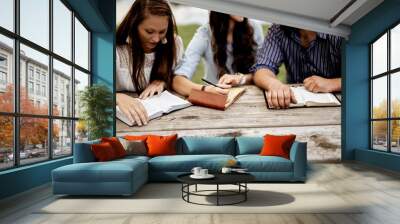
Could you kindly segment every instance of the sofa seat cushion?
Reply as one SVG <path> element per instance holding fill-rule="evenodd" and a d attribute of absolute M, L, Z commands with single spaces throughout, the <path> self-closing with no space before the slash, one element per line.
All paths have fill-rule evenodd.
<path fill-rule="evenodd" d="M 235 139 L 232 137 L 215 137 L 193 136 L 185 136 L 178 139 L 176 147 L 177 147 L 177 154 L 190 155 L 199 155 L 218 154 L 235 155 Z"/>
<path fill-rule="evenodd" d="M 193 167 L 200 167 L 205 168 L 210 170 L 208 171 L 214 172 L 218 171 L 226 164 L 229 159 L 236 159 L 230 155 L 214 154 L 206 155 L 181 155 L 165 156 L 161 156 L 155 157 L 149 160 L 149 170 L 153 172 L 157 171 L 170 172 L 190 172 Z"/>
<path fill-rule="evenodd" d="M 130 156 L 126 156 L 126 157 L 115 160 L 112 162 L 119 161 L 124 161 L 128 162 L 136 160 L 145 162 L 149 162 L 147 161 L 151 158 L 147 156 L 132 155 L 128 155 Z"/>
<path fill-rule="evenodd" d="M 103 162 L 79 163 L 67 165 L 56 169 L 52 171 L 53 177 L 53 181 L 62 182 L 131 182 L 133 176 L 139 175 L 143 172 L 147 172 L 147 162 L 139 159 L 122 159 L 113 161 Z M 142 174 L 147 176 L 147 174 Z"/>
<path fill-rule="evenodd" d="M 265 156 L 255 155 L 249 154 L 251 155 L 240 155 L 236 156 L 237 161 L 238 160 L 240 167 L 245 168 L 247 168 L 249 172 L 292 172 L 293 170 L 293 165 L 292 161 L 289 160 L 282 157 L 272 156 Z"/>

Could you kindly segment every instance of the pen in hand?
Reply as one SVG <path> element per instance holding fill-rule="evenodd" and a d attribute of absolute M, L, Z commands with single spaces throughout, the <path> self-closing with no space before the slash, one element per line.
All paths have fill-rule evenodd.
<path fill-rule="evenodd" d="M 204 81 L 204 82 L 213 86 L 216 87 L 223 89 L 228 89 L 231 87 L 227 85 L 223 85 L 215 84 L 203 78 L 202 77 L 202 81 Z"/>

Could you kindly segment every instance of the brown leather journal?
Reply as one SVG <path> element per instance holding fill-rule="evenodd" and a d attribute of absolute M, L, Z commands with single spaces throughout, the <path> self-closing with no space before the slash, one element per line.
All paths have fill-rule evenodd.
<path fill-rule="evenodd" d="M 208 107 L 220 110 L 225 110 L 225 106 L 227 99 L 227 95 L 224 95 L 215 93 L 211 93 L 199 90 L 192 90 L 189 95 L 189 96 L 187 100 L 193 104 L 196 105 L 201 106 Z"/>
<path fill-rule="evenodd" d="M 191 91 L 187 100 L 193 104 L 195 105 L 207 107 L 216 109 L 220 110 L 224 110 L 229 107 L 232 103 L 238 99 L 240 95 L 242 95 L 245 90 L 245 88 L 233 88 L 229 91 L 228 95 L 224 95 L 215 93 L 211 93 L 199 90 L 193 90 Z"/>

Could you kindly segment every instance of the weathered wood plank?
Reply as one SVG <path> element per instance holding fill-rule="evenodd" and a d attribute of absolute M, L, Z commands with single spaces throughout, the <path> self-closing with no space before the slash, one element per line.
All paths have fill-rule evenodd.
<path fill-rule="evenodd" d="M 226 115 L 218 114 L 214 115 L 210 114 L 203 116 L 199 116 L 199 113 L 194 112 L 190 115 L 179 116 L 178 114 L 164 117 L 150 121 L 148 125 L 140 127 L 137 126 L 133 127 L 129 127 L 117 120 L 117 131 L 120 132 L 145 131 L 149 132 L 165 130 L 192 130 L 215 129 L 246 128 L 278 127 L 299 126 L 299 127 L 312 125 L 310 126 L 341 125 L 336 120 L 340 118 L 339 114 L 327 117 L 325 120 L 321 116 L 320 119 L 313 113 L 306 113 L 288 116 L 283 116 L 279 113 L 266 115 L 246 114 L 242 116 L 226 117 Z M 329 111 L 326 111 L 327 114 L 333 114 Z M 308 116 L 308 120 L 304 118 Z"/>
<path fill-rule="evenodd" d="M 263 93 L 257 86 L 248 86 L 246 92 L 230 107 L 225 111 L 221 111 L 203 107 L 194 106 L 168 114 L 156 119 L 150 121 L 148 125 L 140 127 L 130 127 L 117 120 L 117 135 L 122 136 L 128 134 L 143 134 L 147 133 L 162 134 L 178 133 L 181 136 L 189 135 L 204 136 L 242 136 L 263 135 L 267 133 L 279 134 L 292 133 L 296 134 L 299 141 L 308 141 L 308 155 L 310 160 L 319 161 L 336 161 L 340 160 L 341 130 L 340 131 L 341 117 L 341 107 L 328 107 L 296 108 L 284 110 L 271 110 L 267 109 Z"/>
<path fill-rule="evenodd" d="M 150 121 L 148 125 L 140 127 L 130 127 L 117 120 L 117 132 L 145 131 L 150 132 L 165 130 L 190 130 L 243 128 L 277 127 L 318 125 L 322 126 L 327 125 L 337 125 L 341 123 L 341 112 L 340 107 L 325 107 L 303 108 L 295 108 L 284 110 L 271 110 L 267 109 L 262 90 L 254 86 L 248 86 L 246 92 L 230 107 L 225 111 L 221 111 L 203 107 L 194 106 L 178 111 L 173 112 L 156 119 Z"/>
<path fill-rule="evenodd" d="M 224 129 L 177 130 L 166 130 L 154 131 L 150 133 L 162 135 L 167 135 L 176 133 L 180 136 L 262 136 L 267 133 L 274 134 L 296 134 L 296 140 L 300 141 L 307 142 L 308 154 L 308 160 L 313 161 L 340 161 L 341 157 L 341 138 L 340 125 L 332 125 L 330 126 L 317 126 L 295 127 L 286 127 L 264 128 L 246 128 Z M 128 134 L 137 135 L 149 133 L 147 131 L 118 132 L 117 136 L 124 136 Z"/>

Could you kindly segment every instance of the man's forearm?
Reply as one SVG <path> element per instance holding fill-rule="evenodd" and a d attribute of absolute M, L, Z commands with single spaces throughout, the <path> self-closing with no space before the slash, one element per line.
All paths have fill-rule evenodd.
<path fill-rule="evenodd" d="M 333 84 L 332 86 L 334 87 L 331 89 L 331 92 L 340 92 L 341 90 L 341 78 L 333 78 L 335 79 L 331 79 L 331 80 Z"/>
<path fill-rule="evenodd" d="M 249 73 L 250 74 L 244 74 L 245 78 L 245 84 L 247 84 L 248 85 L 253 83 L 253 74 Z"/>
<path fill-rule="evenodd" d="M 271 88 L 271 84 L 275 83 L 276 82 L 280 82 L 276 77 L 274 73 L 268 69 L 259 69 L 255 74 L 253 80 L 255 84 L 259 87 L 263 89 L 268 90 Z"/>

